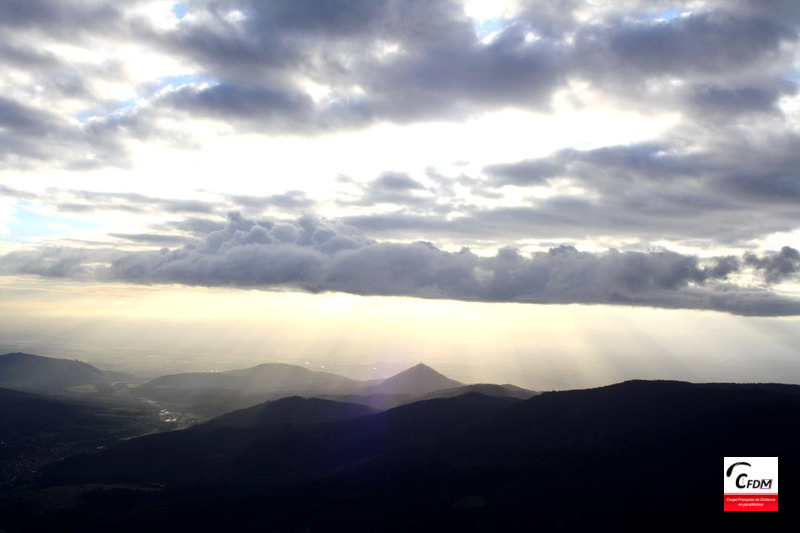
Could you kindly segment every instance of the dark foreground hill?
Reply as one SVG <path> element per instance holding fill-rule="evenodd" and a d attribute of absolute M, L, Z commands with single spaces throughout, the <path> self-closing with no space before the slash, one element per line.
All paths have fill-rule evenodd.
<path fill-rule="evenodd" d="M 107 399 L 103 401 L 48 396 L 0 388 L 0 489 L 26 477 L 30 477 L 32 471 L 81 451 L 96 450 L 98 446 L 108 446 L 125 437 L 131 437 L 165 429 L 170 427 L 159 420 L 158 411 L 152 407 Z"/>
<path fill-rule="evenodd" d="M 205 423 L 193 427 L 192 431 L 204 433 L 221 428 L 256 428 L 274 424 L 304 424 L 336 421 L 376 413 L 373 409 L 363 405 L 332 401 L 323 399 L 292 396 L 225 414 Z"/>
<path fill-rule="evenodd" d="M 537 394 L 536 392 L 509 384 L 500 385 L 498 384 L 470 384 L 446 389 L 436 390 L 421 397 L 422 400 L 426 399 L 454 397 L 473 392 L 488 396 L 513 398 L 523 400 L 531 398 Z"/>
<path fill-rule="evenodd" d="M 733 456 L 779 456 L 782 519 L 792 519 L 800 508 L 800 426 L 800 387 L 794 387 L 637 381 L 591 390 L 546 393 L 524 400 L 472 394 L 418 402 L 375 414 L 326 423 L 252 425 L 237 428 L 223 427 L 205 433 L 189 430 L 128 440 L 101 454 L 74 457 L 44 471 L 37 492 L 9 495 L 0 507 L 0 527 L 7 530 L 110 531 L 346 531 L 532 531 L 564 526 L 595 526 L 605 517 L 620 525 L 698 527 L 730 523 L 737 518 L 719 510 L 721 458 Z M 78 502 L 37 515 L 36 499 L 69 485 L 82 494 Z"/>

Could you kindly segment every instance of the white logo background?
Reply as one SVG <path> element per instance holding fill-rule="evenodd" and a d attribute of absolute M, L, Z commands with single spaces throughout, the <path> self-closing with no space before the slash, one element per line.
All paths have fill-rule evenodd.
<path fill-rule="evenodd" d="M 778 457 L 724 457 L 724 493 L 727 494 L 745 493 L 750 494 L 778 494 Z M 772 485 L 770 489 L 765 489 L 749 487 L 742 488 L 736 487 L 736 480 L 741 474 L 746 474 L 747 478 L 742 478 L 742 483 L 746 485 L 748 480 L 753 480 L 772 479 Z M 739 462 L 746 462 L 752 466 L 739 465 L 734 468 L 730 477 L 726 476 L 727 471 L 730 466 Z"/>

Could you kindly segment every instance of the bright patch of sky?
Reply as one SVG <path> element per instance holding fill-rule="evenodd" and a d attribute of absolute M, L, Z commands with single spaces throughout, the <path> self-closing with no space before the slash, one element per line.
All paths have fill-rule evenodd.
<path fill-rule="evenodd" d="M 161 78 L 157 84 L 157 89 L 163 89 L 167 87 L 177 88 L 184 85 L 195 84 L 204 84 L 215 85 L 217 81 L 195 74 L 180 74 L 182 75 L 169 76 Z"/>
<path fill-rule="evenodd" d="M 187 8 L 180 3 L 175 3 L 171 10 L 175 17 L 180 20 L 184 18 L 187 13 Z"/>
<path fill-rule="evenodd" d="M 146 94 L 118 101 L 115 105 L 105 109 L 90 111 L 79 114 L 75 117 L 82 124 L 87 122 L 93 118 L 104 118 L 112 116 L 121 116 L 127 113 L 135 110 L 138 106 L 164 92 L 174 90 L 186 85 L 193 85 L 207 87 L 217 85 L 219 81 L 195 74 L 182 74 L 180 75 L 168 76 L 160 78 L 154 85 L 154 87 Z"/>
<path fill-rule="evenodd" d="M 681 16 L 687 16 L 692 12 L 680 9 L 674 8 L 656 12 L 652 12 L 648 14 L 648 18 L 654 21 L 659 22 L 668 22 L 677 18 Z"/>
<path fill-rule="evenodd" d="M 66 236 L 77 231 L 84 231 L 96 229 L 100 226 L 93 222 L 78 218 L 61 215 L 40 212 L 30 203 L 23 201 L 17 204 L 17 208 L 6 225 L 9 233 L 3 237 L 10 240 L 24 240 L 42 237 L 61 236 Z"/>
<path fill-rule="evenodd" d="M 500 31 L 506 26 L 507 22 L 505 19 L 499 18 L 490 19 L 475 21 L 475 26 L 478 36 L 482 39 L 487 36 Z"/>
<path fill-rule="evenodd" d="M 128 112 L 134 110 L 141 101 L 141 99 L 137 97 L 123 100 L 118 102 L 113 106 L 107 109 L 82 113 L 76 116 L 76 119 L 82 124 L 87 122 L 94 118 L 104 118 L 112 116 L 121 116 Z"/>

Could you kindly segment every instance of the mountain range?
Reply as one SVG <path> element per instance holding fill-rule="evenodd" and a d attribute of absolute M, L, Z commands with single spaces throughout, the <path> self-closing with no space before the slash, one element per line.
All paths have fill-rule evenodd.
<path fill-rule="evenodd" d="M 421 363 L 384 380 L 359 381 L 329 373 L 310 370 L 299 366 L 276 363 L 266 363 L 254 367 L 226 372 L 186 373 L 159 377 L 137 387 L 135 394 L 206 417 L 211 417 L 268 401 L 290 396 L 314 397 L 349 403 L 358 403 L 378 410 L 391 408 L 439 391 L 450 390 L 456 395 L 470 390 L 459 391 L 463 384 L 445 376 L 425 364 Z M 504 386 L 497 385 L 497 390 L 490 394 L 511 395 L 526 389 L 519 389 L 514 393 Z"/>
<path fill-rule="evenodd" d="M 70 387 L 105 384 L 114 381 L 130 377 L 118 372 L 103 371 L 89 364 L 76 360 L 71 360 L 47 357 L 17 352 L 0 355 L 0 387 L 12 389 L 45 392 L 66 392 Z"/>
<path fill-rule="evenodd" d="M 544 393 L 525 400 L 474 393 L 415 402 L 382 412 L 355 412 L 352 406 L 290 398 L 233 415 L 185 430 L 147 436 L 122 442 L 102 453 L 75 456 L 46 468 L 33 491 L 0 501 L 1 528 L 28 530 L 91 531 L 172 531 L 177 527 L 200 531 L 450 531 L 457 530 L 508 531 L 596 526 L 599 517 L 613 517 L 616 526 L 637 527 L 656 516 L 660 526 L 724 527 L 736 520 L 718 510 L 720 458 L 735 456 L 778 456 L 780 460 L 782 519 L 796 515 L 800 491 L 791 480 L 800 478 L 800 386 L 784 386 L 635 381 L 595 389 Z M 79 499 L 52 505 L 63 486 L 71 486 Z M 51 507 L 45 511 L 36 503 L 50 496 Z"/>
<path fill-rule="evenodd" d="M 268 364 L 225 373 L 182 374 L 157 378 L 122 396 L 73 398 L 0 389 L 0 468 L 25 471 L 0 485 L 0 529 L 7 531 L 218 531 L 368 531 L 523 530 L 595 526 L 599 517 L 612 515 L 617 526 L 638 527 L 656 515 L 660 526 L 729 527 L 735 519 L 718 511 L 719 457 L 760 456 L 780 458 L 782 519 L 797 515 L 800 490 L 792 480 L 800 479 L 800 386 L 781 384 L 690 383 L 669 381 L 631 381 L 594 389 L 537 393 L 509 385 L 461 384 L 421 363 L 384 381 L 362 382 L 289 365 Z M 139 393 L 209 392 L 211 404 L 226 394 L 251 401 L 260 395 L 286 394 L 177 431 L 160 432 L 151 402 L 141 402 Z M 39 389 L 52 382 L 58 392 L 69 384 L 109 377 L 68 360 L 66 379 L 53 381 L 53 370 L 66 364 L 22 354 L 1 357 L 0 382 L 22 383 Z M 288 394 L 291 390 L 328 393 L 327 397 Z M 249 394 L 237 397 L 240 386 Z"/>
<path fill-rule="evenodd" d="M 301 366 L 279 363 L 264 363 L 253 367 L 222 372 L 192 372 L 161 376 L 143 383 L 141 378 L 115 372 L 104 371 L 84 362 L 20 353 L 12 353 L 0 356 L 0 387 L 49 394 L 68 394 L 81 390 L 114 392 L 111 384 L 123 379 L 132 385 L 121 388 L 132 399 L 141 398 L 157 402 L 163 407 L 189 413 L 196 419 L 207 419 L 269 401 L 292 396 L 311 397 L 364 405 L 377 410 L 384 410 L 424 398 L 460 395 L 473 390 L 490 396 L 531 397 L 535 392 L 510 385 L 478 384 L 464 385 L 421 363 L 386 379 L 360 381 L 330 373 L 310 370 Z"/>
<path fill-rule="evenodd" d="M 135 394 L 181 410 L 190 411 L 202 417 L 212 417 L 266 401 L 294 395 L 305 396 L 336 395 L 357 389 L 363 383 L 345 377 L 323 372 L 313 371 L 300 366 L 278 363 L 265 363 L 250 368 L 223 372 L 186 373 L 163 376 L 144 383 L 135 389 Z"/>

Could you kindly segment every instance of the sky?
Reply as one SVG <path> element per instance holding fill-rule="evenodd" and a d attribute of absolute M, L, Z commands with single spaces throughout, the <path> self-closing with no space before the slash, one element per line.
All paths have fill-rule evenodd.
<path fill-rule="evenodd" d="M 303 0 L 285 1 L 225 0 L 0 0 L 0 349 L 33 351 L 140 371 L 220 370 L 269 361 L 289 361 L 366 378 L 387 374 L 423 359 L 458 380 L 510 382 L 541 389 L 592 386 L 631 378 L 800 382 L 800 138 L 800 4 L 791 0 L 530 0 Z"/>

